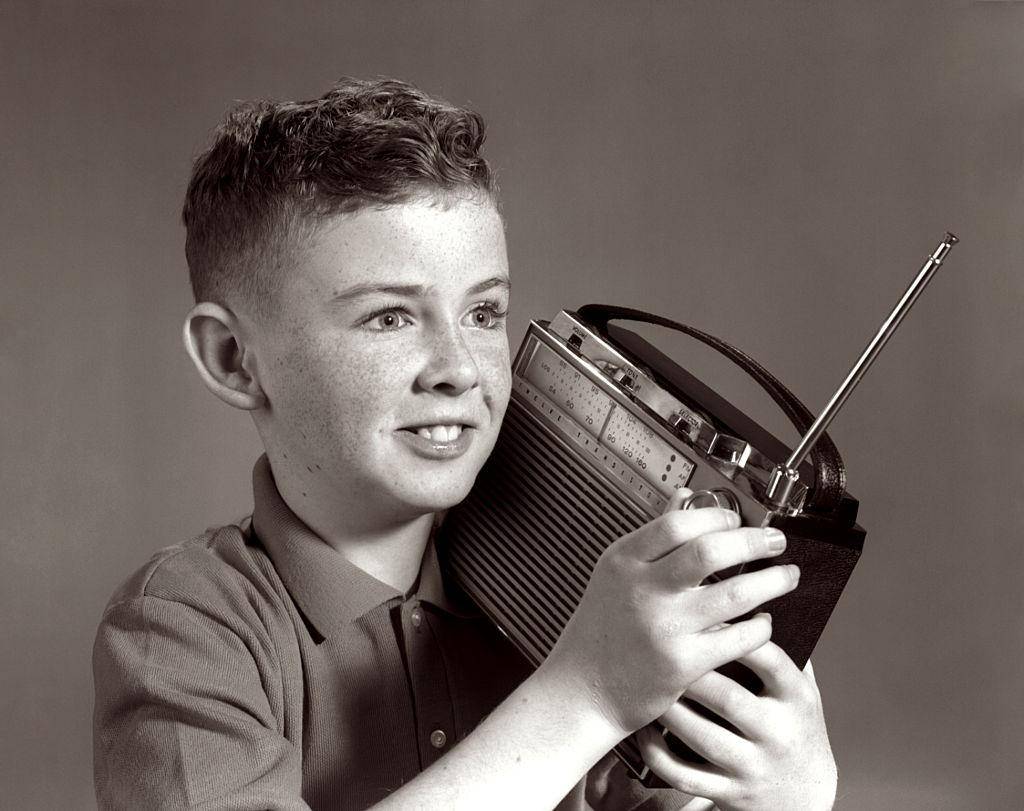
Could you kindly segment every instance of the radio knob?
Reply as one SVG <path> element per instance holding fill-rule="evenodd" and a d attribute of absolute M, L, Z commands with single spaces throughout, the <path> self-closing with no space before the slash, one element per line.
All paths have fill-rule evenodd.
<path fill-rule="evenodd" d="M 695 491 L 682 502 L 681 508 L 685 510 L 707 507 L 717 507 L 740 513 L 740 505 L 734 494 L 727 489 L 720 488 Z"/>

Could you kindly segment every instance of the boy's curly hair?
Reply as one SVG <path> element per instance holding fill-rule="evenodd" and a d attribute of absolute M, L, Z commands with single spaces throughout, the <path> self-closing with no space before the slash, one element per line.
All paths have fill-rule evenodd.
<path fill-rule="evenodd" d="M 302 102 L 251 101 L 236 105 L 215 132 L 212 144 L 194 163 L 182 213 L 191 285 L 196 301 L 212 301 L 226 305 L 237 295 L 258 314 L 266 314 L 275 283 L 297 249 L 300 238 L 323 217 L 401 202 L 425 193 L 449 194 L 467 191 L 496 199 L 496 184 L 489 166 L 480 153 L 485 135 L 485 124 L 479 114 L 431 97 L 407 83 L 394 80 L 369 81 L 344 78 L 319 99 Z"/>

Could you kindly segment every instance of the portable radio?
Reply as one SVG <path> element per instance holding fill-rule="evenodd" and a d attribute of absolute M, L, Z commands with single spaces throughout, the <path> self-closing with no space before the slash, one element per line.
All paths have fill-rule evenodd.
<path fill-rule="evenodd" d="M 440 551 L 448 574 L 536 667 L 545 659 L 579 602 L 599 556 L 610 544 L 661 514 L 674 488 L 692 489 L 682 507 L 721 506 L 738 511 L 745 526 L 776 526 L 788 536 L 787 550 L 778 557 L 745 565 L 746 571 L 781 563 L 796 563 L 802 572 L 798 589 L 757 609 L 772 613 L 774 640 L 803 668 L 860 556 L 866 532 L 856 522 L 858 502 L 846 492 L 843 460 L 824 431 L 958 239 L 947 233 L 817 419 L 778 381 L 752 358 L 714 337 L 662 317 L 623 307 L 588 305 L 530 325 L 513 365 L 512 395 L 496 446 L 467 499 L 449 512 L 441 531 Z M 610 322 L 624 319 L 675 328 L 713 347 L 749 373 L 785 412 L 803 438 L 793 451 L 637 334 Z M 631 735 L 615 749 L 633 775 L 649 785 L 659 785 Z M 755 692 L 763 687 L 752 672 L 734 662 L 721 670 Z M 693 761 L 701 758 L 669 735 L 672 750 Z M 712 577 L 728 577 L 741 566 Z"/>

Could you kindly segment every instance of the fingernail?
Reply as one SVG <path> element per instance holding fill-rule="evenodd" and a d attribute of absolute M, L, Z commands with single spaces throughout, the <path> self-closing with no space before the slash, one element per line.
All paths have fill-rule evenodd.
<path fill-rule="evenodd" d="M 794 585 L 798 583 L 800 578 L 800 570 L 798 566 L 794 565 L 790 565 L 786 567 L 788 568 Z"/>
<path fill-rule="evenodd" d="M 783 551 L 786 547 L 786 537 L 784 533 L 776 528 L 769 527 L 764 530 L 764 535 L 767 543 L 767 547 L 770 551 L 777 552 Z"/>
<path fill-rule="evenodd" d="M 733 511 L 729 510 L 727 512 L 727 523 L 729 528 L 737 528 L 741 526 L 741 518 L 739 514 Z"/>

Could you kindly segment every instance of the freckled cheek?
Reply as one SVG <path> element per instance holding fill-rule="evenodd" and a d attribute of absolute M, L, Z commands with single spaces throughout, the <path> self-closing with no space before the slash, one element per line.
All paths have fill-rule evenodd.
<path fill-rule="evenodd" d="M 347 442 L 358 444 L 388 425 L 395 406 L 396 397 L 380 377 L 365 377 L 357 370 L 351 370 L 351 374 L 344 373 L 327 382 L 322 399 L 323 418 L 329 422 L 331 435 L 346 438 Z"/>
<path fill-rule="evenodd" d="M 282 356 L 278 373 L 268 380 L 267 393 L 281 423 L 288 426 L 290 433 L 299 432 L 305 445 L 322 446 L 317 449 L 330 454 L 356 450 L 367 442 L 369 436 L 388 424 L 389 412 L 396 400 L 392 389 L 396 377 L 395 360 L 388 361 L 381 353 L 370 355 L 346 352 L 343 356 L 336 352 L 312 351 L 304 347 Z"/>
<path fill-rule="evenodd" d="M 484 390 L 485 397 L 503 410 L 509 396 L 511 384 L 511 375 L 509 355 L 507 346 L 497 346 L 482 352 L 478 356 L 478 365 Z"/>

